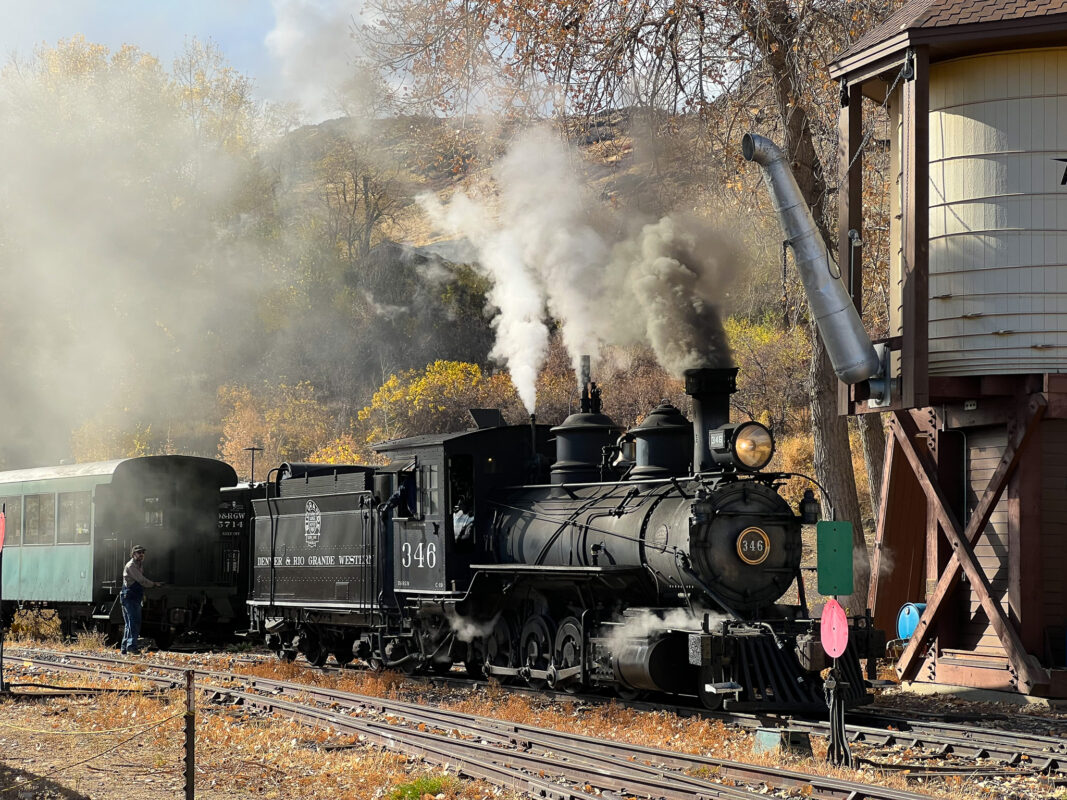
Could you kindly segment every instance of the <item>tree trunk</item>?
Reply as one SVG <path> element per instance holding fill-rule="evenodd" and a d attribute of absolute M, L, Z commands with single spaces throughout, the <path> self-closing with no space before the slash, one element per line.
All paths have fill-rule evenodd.
<path fill-rule="evenodd" d="M 844 603 L 849 614 L 864 613 L 869 579 L 869 559 L 860 512 L 849 443 L 847 418 L 839 415 L 837 409 L 838 382 L 821 337 L 813 325 L 814 348 L 810 371 L 810 407 L 812 417 L 815 473 L 826 494 L 823 499 L 823 513 L 828 516 L 827 502 L 832 506 L 833 520 L 852 522 L 853 550 L 854 592 Z"/>
<path fill-rule="evenodd" d="M 880 511 L 879 506 L 883 476 L 886 442 L 883 421 L 881 414 L 870 413 L 858 415 L 858 422 L 864 459 L 868 477 L 868 488 L 870 494 L 873 518 L 876 526 Z"/>

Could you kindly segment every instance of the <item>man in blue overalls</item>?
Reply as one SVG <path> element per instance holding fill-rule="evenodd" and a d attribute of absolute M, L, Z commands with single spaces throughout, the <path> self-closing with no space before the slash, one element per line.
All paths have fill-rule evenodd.
<path fill-rule="evenodd" d="M 142 545 L 135 545 L 131 550 L 131 557 L 125 566 L 123 576 L 123 587 L 120 593 L 120 598 L 125 626 L 124 634 L 121 644 L 121 654 L 139 654 L 138 645 L 142 615 L 142 603 L 144 595 L 144 588 L 162 586 L 162 582 L 150 581 L 143 573 L 142 566 L 146 551 Z"/>

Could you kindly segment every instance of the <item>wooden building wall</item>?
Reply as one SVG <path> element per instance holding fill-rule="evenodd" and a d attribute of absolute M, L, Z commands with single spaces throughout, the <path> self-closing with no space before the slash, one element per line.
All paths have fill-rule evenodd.
<path fill-rule="evenodd" d="M 1030 649 L 1050 661 L 1053 666 L 1067 666 L 1067 420 L 1047 420 L 1043 423 L 1040 489 L 1040 541 L 1035 558 L 1023 558 L 1021 565 L 1023 586 L 1037 586 L 1039 591 L 1037 611 L 1040 617 L 1035 623 L 1040 628 L 1028 642 Z"/>
<path fill-rule="evenodd" d="M 1006 492 L 1000 499 L 982 536 L 974 546 L 975 554 L 991 586 L 993 598 L 1008 611 L 1009 569 L 1009 498 Z M 1007 431 L 1004 425 L 967 429 L 967 512 L 973 511 L 989 483 L 1004 453 L 1007 443 Z M 993 655 L 1004 655 L 1003 647 L 977 597 L 970 584 L 963 583 L 956 589 L 967 598 L 961 609 L 966 614 L 959 629 L 958 648 Z"/>

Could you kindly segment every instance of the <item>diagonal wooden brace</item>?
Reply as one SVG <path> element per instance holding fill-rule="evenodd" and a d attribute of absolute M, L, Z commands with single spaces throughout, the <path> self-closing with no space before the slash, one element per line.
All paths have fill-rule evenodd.
<path fill-rule="evenodd" d="M 1043 395 L 1034 395 L 1029 403 L 1025 420 L 1011 436 L 1000 462 L 963 532 L 940 487 L 932 465 L 916 451 L 913 441 L 919 429 L 908 413 L 896 412 L 894 430 L 897 441 L 922 487 L 953 552 L 905 650 L 898 662 L 897 672 L 904 680 L 913 677 L 919 662 L 918 655 L 926 648 L 933 631 L 933 624 L 958 582 L 961 569 L 966 573 L 1020 680 L 1020 686 L 1025 692 L 1049 682 L 1048 674 L 1027 653 L 1017 632 L 1011 624 L 1002 606 L 994 600 L 989 582 L 974 553 L 973 547 L 982 534 L 1018 462 L 1020 455 L 1045 413 L 1047 402 Z"/>

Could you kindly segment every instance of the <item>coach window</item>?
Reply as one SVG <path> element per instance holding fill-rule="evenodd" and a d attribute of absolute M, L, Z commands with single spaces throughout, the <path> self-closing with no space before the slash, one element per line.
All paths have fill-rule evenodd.
<path fill-rule="evenodd" d="M 222 553 L 222 570 L 223 580 L 227 581 L 232 585 L 236 585 L 237 578 L 240 571 L 240 549 L 224 549 Z"/>
<path fill-rule="evenodd" d="M 91 492 L 80 492 L 60 493 L 59 498 L 58 533 L 58 543 L 63 544 L 81 544 L 88 543 L 90 538 L 90 505 Z"/>
<path fill-rule="evenodd" d="M 41 544 L 48 545 L 55 544 L 55 494 L 50 494 L 29 495 L 25 497 L 24 532 L 24 544 L 29 545 Z"/>
<path fill-rule="evenodd" d="M 22 496 L 0 497 L 0 502 L 4 507 L 6 517 L 4 547 L 19 546 L 21 542 L 22 508 Z"/>
<path fill-rule="evenodd" d="M 145 527 L 162 527 L 164 523 L 163 505 L 160 497 L 156 496 L 144 497 L 144 523 Z"/>

